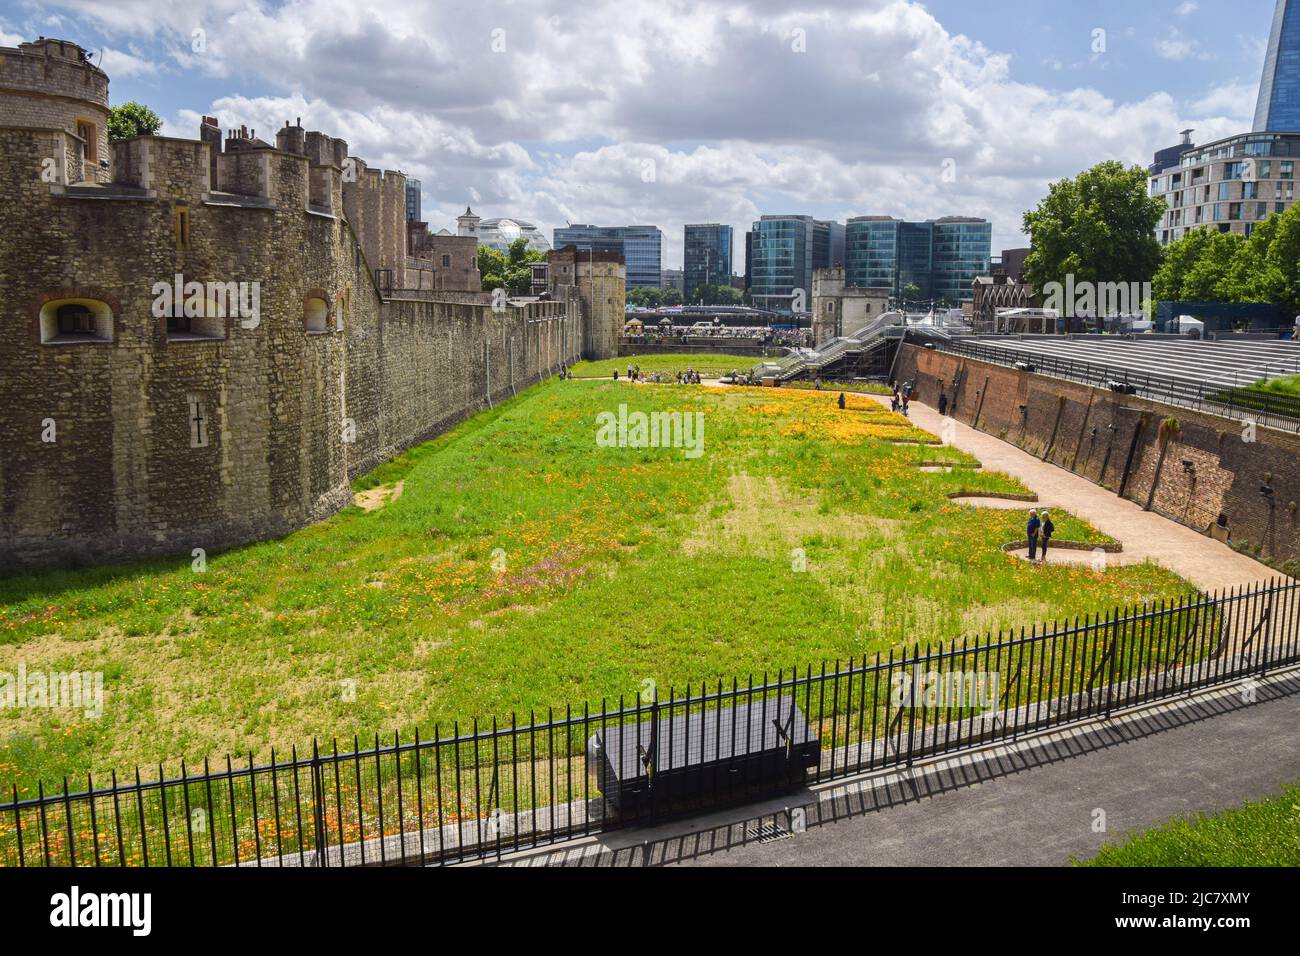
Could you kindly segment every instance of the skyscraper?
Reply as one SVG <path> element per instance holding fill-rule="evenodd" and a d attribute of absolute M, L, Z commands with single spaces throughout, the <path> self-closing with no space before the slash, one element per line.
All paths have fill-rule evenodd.
<path fill-rule="evenodd" d="M 406 205 L 406 220 L 412 222 L 421 220 L 421 181 L 417 179 L 408 179 L 406 183 L 405 201 Z"/>
<path fill-rule="evenodd" d="M 711 223 L 707 224 L 687 224 L 684 228 L 684 294 L 688 302 L 693 300 L 697 289 L 704 285 L 729 285 L 733 263 L 733 231 L 730 225 Z"/>
<path fill-rule="evenodd" d="M 1258 96 L 1253 126 L 1253 132 L 1300 132 L 1300 3 L 1295 0 L 1277 0 L 1271 27 L 1267 51 Z"/>
<path fill-rule="evenodd" d="M 626 266 L 626 286 L 660 288 L 662 281 L 662 232 L 656 225 L 636 225 L 617 227 L 602 227 L 591 225 L 571 225 L 564 227 L 556 227 L 553 231 L 554 246 L 557 250 L 573 244 L 579 251 L 614 252 L 623 254 Z"/>
<path fill-rule="evenodd" d="M 908 222 L 882 216 L 865 216 L 850 218 L 846 228 L 845 279 L 849 286 L 883 290 L 900 299 L 910 285 L 915 287 L 908 297 L 914 307 L 927 300 L 941 300 L 953 305 L 970 296 L 972 279 L 988 270 L 991 252 L 991 224 L 985 220 L 965 217 L 949 217 L 921 222 Z"/>
<path fill-rule="evenodd" d="M 807 311 L 811 302 L 812 274 L 815 269 L 829 267 L 842 260 L 845 245 L 844 226 L 838 222 L 822 221 L 806 215 L 764 215 L 754 223 L 751 234 L 747 272 L 752 301 L 755 306 L 780 311 Z"/>
<path fill-rule="evenodd" d="M 1157 228 L 1157 239 L 1163 246 L 1203 228 L 1250 237 L 1257 225 L 1289 209 L 1295 201 L 1296 166 L 1300 161 L 1300 0 L 1277 0 L 1270 31 L 1252 131 L 1194 146 L 1190 129 L 1182 131 L 1182 143 L 1157 151 L 1149 170 L 1149 194 L 1165 200 L 1166 209 Z"/>

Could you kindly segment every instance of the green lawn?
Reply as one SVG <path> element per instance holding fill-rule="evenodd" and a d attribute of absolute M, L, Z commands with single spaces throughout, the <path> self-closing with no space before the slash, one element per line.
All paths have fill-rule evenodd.
<path fill-rule="evenodd" d="M 629 364 L 639 365 L 647 373 L 659 372 L 674 375 L 689 368 L 696 370 L 705 378 L 717 378 L 736 370 L 744 373 L 761 360 L 757 357 L 720 354 L 694 354 L 676 355 L 648 354 L 644 355 L 623 356 L 610 360 L 576 363 L 572 368 L 573 373 L 580 377 L 611 378 L 616 367 L 621 378 L 625 375 Z"/>
<path fill-rule="evenodd" d="M 1171 821 L 1143 832 L 1128 835 L 1120 844 L 1109 843 L 1094 857 L 1082 863 L 1090 866 L 1230 867 L 1251 866 L 1300 866 L 1300 782 L 1284 788 L 1281 795 L 1208 816 L 1200 813 Z"/>
<path fill-rule="evenodd" d="M 887 396 L 891 394 L 892 390 L 887 384 L 870 382 L 850 382 L 822 381 L 821 390 L 838 392 L 842 391 Z M 815 382 L 806 380 L 795 380 L 783 383 L 781 387 L 788 387 L 806 389 L 815 389 Z"/>
<path fill-rule="evenodd" d="M 1079 566 L 1032 567 L 998 550 L 1021 535 L 1023 512 L 961 509 L 946 498 L 955 490 L 1024 491 L 1014 479 L 970 470 L 928 474 L 912 467 L 919 459 L 971 460 L 953 449 L 889 444 L 885 438 L 916 435 L 909 423 L 859 394 L 840 412 L 834 392 L 637 385 L 602 380 L 547 381 L 357 481 L 358 490 L 403 485 L 401 494 L 373 512 L 356 507 L 285 538 L 209 556 L 206 572 L 194 572 L 189 558 L 0 578 L 0 671 L 103 671 L 106 702 L 102 719 L 67 711 L 0 709 L 0 786 L 14 779 L 21 794 L 87 773 L 251 751 L 262 760 L 273 746 L 410 729 L 474 717 L 526 720 L 530 710 L 636 694 L 647 678 L 663 688 L 867 654 L 897 646 L 1015 627 L 1183 592 L 1183 581 L 1154 566 L 1117 567 L 1100 574 Z M 597 448 L 594 417 L 624 405 L 633 410 L 700 412 L 705 417 L 704 454 L 691 459 L 680 449 Z M 1105 538 L 1079 520 L 1059 514 L 1058 536 L 1102 543 Z"/>
<path fill-rule="evenodd" d="M 1253 389 L 1270 393 L 1296 397 L 1300 397 L 1300 375 L 1293 375 L 1259 382 L 1252 386 Z"/>

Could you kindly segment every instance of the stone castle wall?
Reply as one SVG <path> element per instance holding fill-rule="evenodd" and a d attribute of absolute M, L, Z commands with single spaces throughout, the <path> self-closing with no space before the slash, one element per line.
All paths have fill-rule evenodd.
<path fill-rule="evenodd" d="M 495 309 L 478 294 L 457 302 L 430 299 L 385 301 L 352 222 L 319 208 L 344 209 L 342 176 L 325 177 L 308 156 L 268 148 L 230 158 L 238 172 L 211 192 L 208 143 L 148 136 L 114 145 L 124 181 L 103 188 L 44 183 L 37 173 L 59 131 L 0 127 L 0 467 L 0 568 L 119 559 L 145 554 L 212 550 L 279 535 L 338 510 L 350 501 L 349 480 L 415 443 L 579 358 L 586 335 L 583 305 L 576 294 Z M 172 283 L 176 274 L 202 282 L 258 283 L 261 310 L 255 320 L 235 315 L 194 322 L 191 333 L 168 332 L 167 319 L 154 316 L 155 283 Z M 112 311 L 95 336 L 48 342 L 48 316 L 59 302 L 85 301 Z M 201 408 L 206 441 L 195 444 L 194 408 Z M 324 324 L 309 305 L 325 302 Z"/>
<path fill-rule="evenodd" d="M 935 406 L 942 391 L 951 400 L 948 414 L 1196 530 L 1228 539 L 1235 546 L 1293 574 L 1300 572 L 1300 437 L 1264 427 L 1247 430 L 1243 423 L 912 345 L 902 345 L 895 368 L 896 381 L 914 381 L 916 397 Z M 1271 497 L 1260 493 L 1264 485 L 1274 489 Z"/>
<path fill-rule="evenodd" d="M 93 136 L 85 143 L 86 161 L 83 169 L 79 158 L 76 162 L 78 177 L 95 181 L 108 180 L 109 172 L 99 166 L 99 160 L 109 158 L 108 123 L 108 77 L 85 58 L 80 47 L 67 41 L 43 40 L 13 48 L 0 48 L 0 113 L 6 125 L 58 130 L 77 135 L 79 123 L 93 123 Z"/>

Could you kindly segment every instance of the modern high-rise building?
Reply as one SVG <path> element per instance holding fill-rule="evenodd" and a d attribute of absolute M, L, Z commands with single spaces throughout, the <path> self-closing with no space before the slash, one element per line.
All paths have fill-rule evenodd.
<path fill-rule="evenodd" d="M 573 244 L 580 252 L 607 252 L 623 254 L 626 266 L 626 284 L 628 288 L 639 287 L 660 288 L 662 283 L 662 231 L 655 225 L 634 225 L 618 227 L 602 227 L 591 225 L 571 225 L 564 227 L 556 227 L 553 231 L 554 245 L 558 250 Z"/>
<path fill-rule="evenodd" d="M 1165 200 L 1166 210 L 1157 226 L 1157 238 L 1162 245 L 1183 237 L 1191 230 L 1204 227 L 1249 236 L 1257 223 L 1276 213 L 1283 213 L 1294 203 L 1296 170 L 1300 159 L 1300 132 L 1292 133 L 1244 133 L 1197 147 L 1185 141 L 1172 165 L 1165 166 L 1167 150 L 1162 150 L 1150 168 L 1149 193 Z"/>
<path fill-rule="evenodd" d="M 697 289 L 704 285 L 729 285 L 733 261 L 733 231 L 730 225 L 712 223 L 708 224 L 687 224 L 684 228 L 684 292 L 687 302 L 691 301 Z"/>
<path fill-rule="evenodd" d="M 408 179 L 406 183 L 405 192 L 406 218 L 408 222 L 415 222 L 422 221 L 421 208 L 421 181 L 416 179 Z"/>
<path fill-rule="evenodd" d="M 1180 144 L 1157 151 L 1149 168 L 1149 194 L 1163 199 L 1167 208 L 1156 228 L 1157 240 L 1163 245 L 1184 237 L 1188 232 L 1200 228 L 1249 236 L 1258 222 L 1285 211 L 1294 203 L 1296 166 L 1300 158 L 1300 0 L 1277 0 L 1258 95 L 1253 130 L 1196 147 L 1191 140 L 1192 130 L 1184 130 Z"/>
<path fill-rule="evenodd" d="M 748 291 L 751 287 L 753 273 L 752 262 L 753 238 L 754 234 L 752 230 L 745 230 L 744 257 L 744 265 L 745 271 L 743 288 Z"/>
<path fill-rule="evenodd" d="M 962 217 L 945 217 L 932 222 L 931 281 L 932 297 L 939 302 L 946 303 L 953 307 L 972 297 L 972 284 L 975 276 L 987 274 L 991 267 L 991 223 L 983 219 Z"/>
<path fill-rule="evenodd" d="M 1212 229 L 1220 233 L 1252 234 L 1257 223 L 1290 208 L 1295 201 L 1296 164 L 1300 162 L 1300 1 L 1279 0 L 1274 12 L 1255 111 L 1254 130 L 1199 146 L 1192 143 L 1192 130 L 1183 130 L 1183 141 L 1158 151 L 1147 171 L 1152 180 L 1148 192 L 1165 200 L 1165 212 L 1155 230 L 1162 247 L 1197 229 Z"/>
<path fill-rule="evenodd" d="M 1300 132 L 1300 3 L 1295 0 L 1277 0 L 1271 27 L 1253 124 L 1253 132 Z"/>
<path fill-rule="evenodd" d="M 982 219 L 966 217 L 949 217 L 921 222 L 911 222 L 883 216 L 852 217 L 846 225 L 845 254 L 846 284 L 851 287 L 881 290 L 898 299 L 906 297 L 912 304 L 940 300 L 952 306 L 970 297 L 973 278 L 988 271 L 991 257 L 991 223 Z"/>
<path fill-rule="evenodd" d="M 817 220 L 807 215 L 764 215 L 754 223 L 748 239 L 747 279 L 752 302 L 756 307 L 782 311 L 807 312 L 811 304 L 812 277 L 815 269 L 830 267 L 843 260 L 845 240 L 844 225 L 836 222 Z"/>

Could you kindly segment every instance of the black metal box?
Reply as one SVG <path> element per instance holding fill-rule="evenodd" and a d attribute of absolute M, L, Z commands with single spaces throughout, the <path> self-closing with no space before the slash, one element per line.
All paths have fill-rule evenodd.
<path fill-rule="evenodd" d="M 820 743 L 791 695 L 717 709 L 695 708 L 673 717 L 668 705 L 650 705 L 645 711 L 649 720 L 606 727 L 587 741 L 587 761 L 596 773 L 598 787 L 610 805 L 622 816 L 662 813 L 801 785 L 807 769 L 816 766 L 820 758 Z"/>

